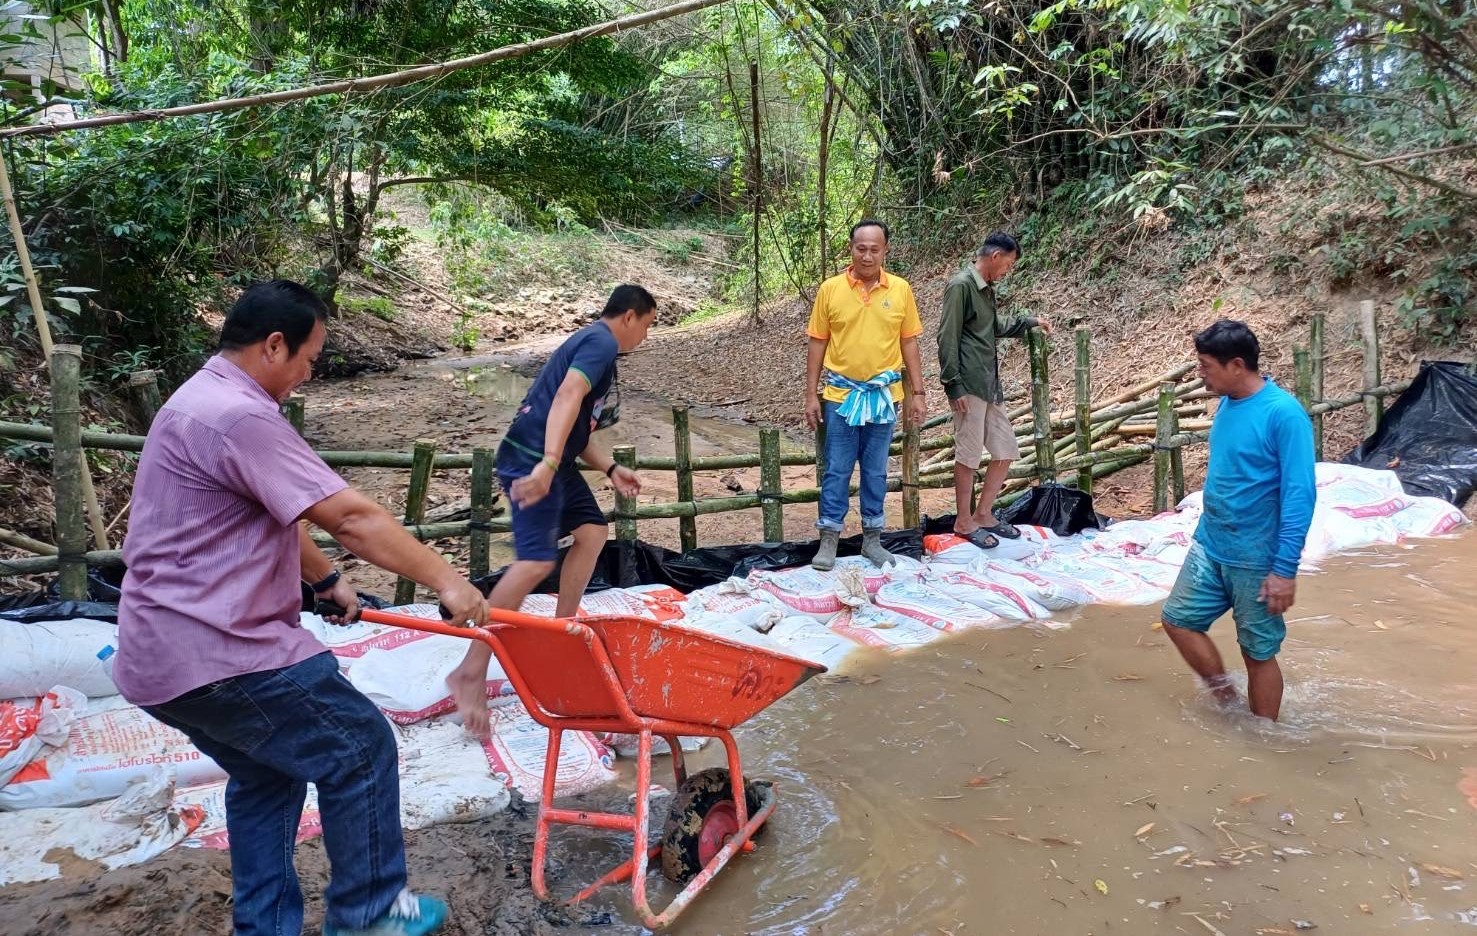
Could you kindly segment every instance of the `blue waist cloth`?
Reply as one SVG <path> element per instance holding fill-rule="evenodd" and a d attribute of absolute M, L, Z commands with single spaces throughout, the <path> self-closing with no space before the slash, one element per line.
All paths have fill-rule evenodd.
<path fill-rule="evenodd" d="M 898 418 L 890 387 L 901 380 L 901 374 L 889 369 L 864 382 L 856 381 L 834 373 L 828 374 L 827 385 L 848 390 L 846 398 L 839 406 L 838 413 L 850 426 L 861 426 L 871 424 L 892 424 Z"/>

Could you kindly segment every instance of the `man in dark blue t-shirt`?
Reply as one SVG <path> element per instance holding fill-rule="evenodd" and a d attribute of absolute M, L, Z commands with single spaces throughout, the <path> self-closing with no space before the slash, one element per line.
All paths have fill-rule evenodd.
<path fill-rule="evenodd" d="M 610 454 L 591 442 L 592 433 L 612 409 L 617 354 L 632 351 L 644 341 L 655 316 L 656 301 L 645 288 L 621 284 L 610 296 L 599 320 L 570 336 L 541 368 L 497 451 L 497 469 L 502 487 L 509 497 L 516 557 L 487 598 L 492 607 L 516 611 L 530 592 L 555 569 L 560 536 L 573 534 L 573 544 L 562 561 L 556 616 L 574 617 L 607 537 L 605 518 L 576 464 L 576 458 L 605 473 L 619 493 L 632 496 L 640 492 L 640 481 L 634 470 L 615 464 Z M 475 640 L 461 664 L 447 679 L 466 729 L 479 737 L 488 734 L 486 674 L 492 651 L 483 643 Z"/>

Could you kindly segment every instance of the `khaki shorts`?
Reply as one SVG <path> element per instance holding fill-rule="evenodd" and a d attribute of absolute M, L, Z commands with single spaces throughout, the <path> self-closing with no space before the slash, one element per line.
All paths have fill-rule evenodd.
<path fill-rule="evenodd" d="M 956 462 L 975 470 L 981 465 L 983 453 L 987 450 L 993 460 L 1015 460 L 1021 456 L 1014 432 L 1003 405 L 990 403 L 976 396 L 966 395 L 967 414 L 961 417 L 956 411 L 953 416 Z"/>

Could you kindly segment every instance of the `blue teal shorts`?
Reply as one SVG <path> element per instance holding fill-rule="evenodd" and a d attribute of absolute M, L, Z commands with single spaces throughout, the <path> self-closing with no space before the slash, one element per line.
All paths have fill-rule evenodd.
<path fill-rule="evenodd" d="M 1193 543 L 1169 597 L 1161 610 L 1164 624 L 1203 633 L 1228 610 L 1232 612 L 1237 631 L 1237 641 L 1246 656 L 1261 661 L 1276 656 L 1287 633 L 1283 616 L 1270 614 L 1258 594 L 1269 572 L 1232 567 L 1211 559 L 1198 541 Z"/>

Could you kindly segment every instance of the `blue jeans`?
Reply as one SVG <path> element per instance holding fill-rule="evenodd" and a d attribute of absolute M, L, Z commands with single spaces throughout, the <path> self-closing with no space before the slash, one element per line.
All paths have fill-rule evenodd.
<path fill-rule="evenodd" d="M 160 721 L 183 732 L 230 775 L 225 794 L 233 883 L 235 936 L 299 936 L 303 926 L 303 900 L 293 862 L 295 839 L 309 781 L 317 787 L 324 842 L 333 873 L 324 895 L 326 924 L 347 928 L 365 928 L 386 913 L 407 880 L 399 807 L 398 760 L 394 734 L 380 711 L 341 675 L 335 658 L 327 651 L 292 666 L 220 680 L 145 711 Z"/>
<path fill-rule="evenodd" d="M 827 401 L 823 405 L 826 434 L 826 468 L 822 479 L 817 530 L 842 531 L 849 508 L 849 485 L 854 470 L 860 462 L 860 512 L 864 530 L 881 530 L 885 525 L 884 502 L 886 493 L 889 452 L 895 424 L 872 424 L 851 427 L 838 413 L 839 404 Z"/>

